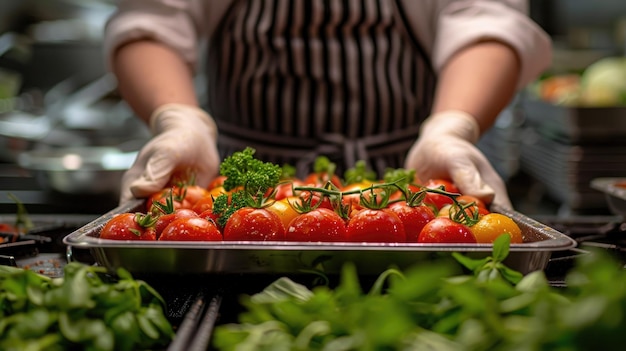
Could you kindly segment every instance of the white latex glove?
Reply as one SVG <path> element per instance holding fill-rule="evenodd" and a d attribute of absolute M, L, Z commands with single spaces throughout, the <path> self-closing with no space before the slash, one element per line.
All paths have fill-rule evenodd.
<path fill-rule="evenodd" d="M 474 117 L 462 111 L 452 110 L 434 114 L 424 121 L 420 131 L 420 136 L 408 153 L 405 165 L 406 169 L 415 169 L 418 177 L 424 181 L 437 178 L 450 179 L 457 185 L 461 193 L 474 196 L 488 203 L 494 203 L 512 210 L 512 206 L 504 182 L 481 151 L 474 144 L 478 141 L 480 134 L 479 126 Z"/>
<path fill-rule="evenodd" d="M 133 198 L 144 198 L 164 188 L 175 171 L 188 169 L 193 171 L 195 175 L 195 184 L 205 187 L 216 176 L 219 170 L 219 156 L 216 143 L 217 137 L 217 128 L 212 118 L 200 108 L 179 104 L 166 104 L 155 110 L 150 119 L 150 128 L 154 136 L 140 151 L 134 163 L 122 178 L 120 197 L 120 204 Z"/>

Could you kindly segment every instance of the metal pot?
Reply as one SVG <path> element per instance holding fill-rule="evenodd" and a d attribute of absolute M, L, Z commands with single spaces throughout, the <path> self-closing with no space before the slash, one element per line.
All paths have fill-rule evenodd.
<path fill-rule="evenodd" d="M 122 174 L 132 165 L 138 152 L 127 152 L 114 147 L 89 147 L 79 147 L 44 149 L 25 151 L 18 156 L 18 164 L 23 168 L 32 172 L 42 188 L 66 194 L 77 195 L 92 195 L 119 194 Z"/>

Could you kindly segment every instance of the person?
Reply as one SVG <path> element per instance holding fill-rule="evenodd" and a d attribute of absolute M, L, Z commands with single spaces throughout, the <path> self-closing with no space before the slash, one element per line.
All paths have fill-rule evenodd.
<path fill-rule="evenodd" d="M 505 183 L 475 144 L 517 92 L 550 65 L 552 45 L 549 36 L 527 15 L 528 3 L 520 0 L 359 0 L 261 0 L 120 0 L 117 10 L 106 23 L 104 45 L 109 69 L 116 75 L 121 95 L 138 116 L 148 122 L 154 137 L 142 147 L 133 166 L 126 172 L 122 180 L 120 202 L 145 197 L 163 188 L 176 170 L 191 167 L 196 173 L 196 184 L 204 186 L 218 173 L 221 158 L 247 146 L 255 148 L 257 157 L 269 162 L 295 164 L 299 175 L 307 172 L 318 155 L 325 155 L 344 169 L 363 159 L 380 175 L 387 167 L 415 169 L 419 179 L 448 178 L 465 194 L 473 195 L 486 202 L 511 207 Z M 202 104 L 195 82 L 195 77 L 206 77 L 206 105 Z"/>

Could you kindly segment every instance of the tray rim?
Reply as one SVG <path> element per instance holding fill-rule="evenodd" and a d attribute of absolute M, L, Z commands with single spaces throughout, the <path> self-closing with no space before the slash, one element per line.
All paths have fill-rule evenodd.
<path fill-rule="evenodd" d="M 217 242 L 201 241 L 142 241 L 101 239 L 89 235 L 98 230 L 111 218 L 117 214 L 127 212 L 134 212 L 143 205 L 143 199 L 135 199 L 117 207 L 65 236 L 62 240 L 64 244 L 79 249 L 99 249 L 106 248 L 129 249 L 147 249 L 218 250 L 261 250 L 310 251 L 374 251 L 397 252 L 405 251 L 426 252 L 438 251 L 443 252 L 492 252 L 493 244 L 462 244 L 390 243 L 359 243 L 343 242 L 337 243 L 277 241 L 221 241 Z M 505 214 L 515 221 L 540 230 L 548 235 L 549 239 L 544 240 L 510 245 L 510 252 L 519 252 L 554 251 L 567 250 L 577 246 L 577 242 L 570 237 L 544 224 L 513 210 L 494 205 L 490 211 Z"/>

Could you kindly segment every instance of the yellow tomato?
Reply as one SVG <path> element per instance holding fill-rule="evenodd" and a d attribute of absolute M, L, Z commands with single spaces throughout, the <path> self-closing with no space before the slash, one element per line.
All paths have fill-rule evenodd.
<path fill-rule="evenodd" d="M 478 243 L 493 243 L 496 238 L 503 234 L 508 234 L 511 238 L 511 243 L 523 243 L 523 238 L 521 230 L 517 224 L 508 216 L 498 213 L 490 213 L 481 217 L 479 221 L 474 225 L 470 227 L 470 228 Z"/>
<path fill-rule="evenodd" d="M 298 196 L 292 196 L 288 197 L 275 201 L 269 206 L 266 209 L 273 212 L 277 214 L 286 230 L 288 228 L 290 223 L 293 219 L 299 215 L 299 214 L 293 207 L 291 204 L 300 201 Z"/>

